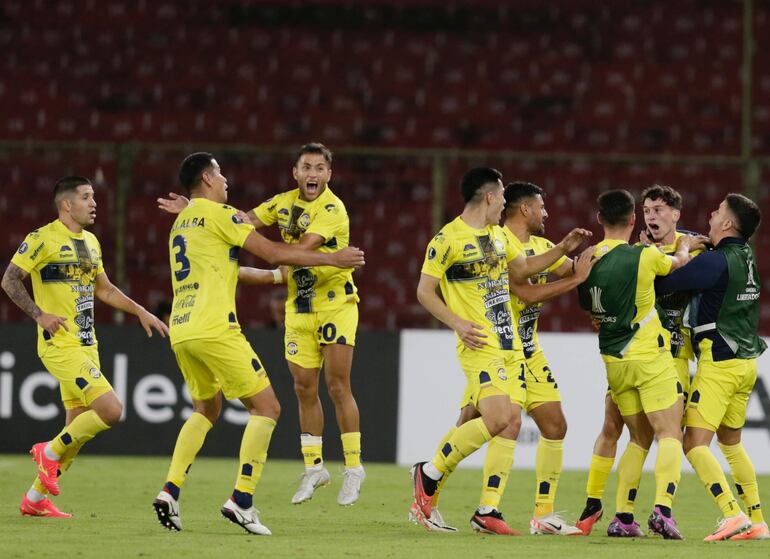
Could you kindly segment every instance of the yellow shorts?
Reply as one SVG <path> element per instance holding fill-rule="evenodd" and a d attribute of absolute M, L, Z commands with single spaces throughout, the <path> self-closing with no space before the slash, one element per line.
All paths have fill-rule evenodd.
<path fill-rule="evenodd" d="M 471 404 L 476 408 L 483 390 L 490 388 L 495 388 L 503 393 L 508 394 L 512 402 L 524 408 L 527 397 L 524 357 L 522 351 L 496 350 L 473 350 L 461 345 L 458 351 L 458 358 L 466 378 L 466 388 L 460 404 L 461 408 Z"/>
<path fill-rule="evenodd" d="M 227 399 L 245 398 L 258 393 L 270 386 L 270 382 L 266 372 L 259 359 L 247 340 L 241 332 L 230 332 L 217 339 L 194 339 L 181 342 L 172 346 L 178 364 L 184 377 L 192 398 L 196 400 L 207 400 L 212 398 L 221 390 Z"/>
<path fill-rule="evenodd" d="M 681 358 L 675 358 L 673 359 L 677 375 L 677 379 L 679 383 L 679 388 L 681 388 L 681 394 L 686 404 L 690 390 L 690 381 L 689 360 Z"/>
<path fill-rule="evenodd" d="M 528 412 L 542 404 L 548 402 L 560 402 L 561 398 L 556 381 L 552 374 L 549 364 L 542 349 L 525 360 L 526 396 L 526 411 Z"/>
<path fill-rule="evenodd" d="M 114 389 L 101 371 L 97 346 L 89 346 L 60 348 L 49 344 L 40 356 L 45 367 L 60 383 L 61 398 L 65 409 L 71 409 L 90 406 L 98 397 Z"/>
<path fill-rule="evenodd" d="M 613 400 L 619 408 L 621 415 L 628 416 L 643 412 L 649 413 L 666 409 L 674 405 L 679 397 L 679 392 L 677 388 L 677 375 L 670 352 L 649 361 L 632 360 L 625 362 L 621 361 L 606 363 L 607 377 Z"/>
<path fill-rule="evenodd" d="M 296 313 L 290 312 L 286 313 L 285 336 L 285 357 L 287 361 L 294 363 L 304 368 L 320 368 L 323 363 L 322 347 L 333 344 L 340 344 L 355 346 L 356 331 L 358 324 L 358 308 L 357 303 L 350 301 L 332 310 L 308 313 Z"/>
<path fill-rule="evenodd" d="M 733 359 L 715 362 L 709 359 L 704 359 L 703 353 L 692 383 L 690 396 L 685 413 L 685 426 L 703 428 L 715 432 L 721 424 L 731 428 L 740 428 L 744 426 L 748 400 L 757 378 L 756 359 Z"/>

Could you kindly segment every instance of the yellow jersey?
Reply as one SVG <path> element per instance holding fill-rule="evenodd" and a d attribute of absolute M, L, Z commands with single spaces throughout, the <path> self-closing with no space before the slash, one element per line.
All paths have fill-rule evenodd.
<path fill-rule="evenodd" d="M 94 298 L 96 277 L 104 272 L 101 247 L 95 235 L 85 230 L 80 233 L 73 233 L 58 219 L 29 233 L 12 258 L 11 262 L 31 275 L 35 303 L 45 312 L 64 317 L 69 331 L 61 328 L 52 336 L 38 326 L 38 355 L 42 354 L 48 344 L 61 348 L 98 345 L 94 327 Z"/>
<path fill-rule="evenodd" d="M 304 234 L 317 234 L 325 241 L 318 250 L 323 253 L 332 253 L 349 246 L 349 219 L 344 205 L 328 186 L 314 201 L 300 200 L 298 188 L 277 195 L 265 201 L 253 210 L 257 218 L 266 225 L 278 224 L 283 241 L 288 244 L 298 243 Z M 358 302 L 357 289 L 353 282 L 352 268 L 344 269 L 328 266 L 317 266 L 309 267 L 289 266 L 286 312 L 305 313 L 332 310 L 347 302 Z"/>
<path fill-rule="evenodd" d="M 672 265 L 672 259 L 657 247 L 649 246 L 643 249 L 639 258 L 635 299 L 635 306 L 636 312 L 632 322 L 640 325 L 629 344 L 621 359 L 607 354 L 601 354 L 606 363 L 633 360 L 648 360 L 670 350 L 668 333 L 663 327 L 655 307 L 655 300 L 654 281 L 657 276 L 664 276 L 670 273 Z M 627 244 L 624 240 L 606 239 L 596 245 L 594 256 L 600 258 L 618 246 Z"/>
<path fill-rule="evenodd" d="M 236 312 L 235 298 L 239 269 L 238 257 L 240 248 L 254 228 L 236 216 L 236 210 L 230 206 L 202 198 L 193 198 L 185 209 L 177 217 L 169 234 L 169 254 L 174 297 L 169 325 L 171 345 L 193 339 L 215 339 L 230 330 L 240 330 Z"/>
<path fill-rule="evenodd" d="M 514 320 L 526 359 L 541 350 L 538 339 L 537 326 L 543 303 L 528 304 L 514 296 L 512 302 L 512 307 L 514 315 Z M 545 253 L 555 246 L 552 242 L 542 237 L 531 235 L 527 242 L 522 242 L 507 226 L 503 226 L 504 233 L 519 251 L 528 257 Z M 531 284 L 546 284 L 549 274 L 561 266 L 566 260 L 566 256 L 562 256 L 553 264 L 541 272 L 529 278 Z"/>
<path fill-rule="evenodd" d="M 441 280 L 439 284 L 447 307 L 460 317 L 482 326 L 488 347 L 505 350 L 515 350 L 515 333 L 509 290 L 508 263 L 519 255 L 519 251 L 504 234 L 501 227 L 489 225 L 482 229 L 476 229 L 466 224 L 460 216 L 442 228 L 429 244 L 422 268 L 422 273 Z M 462 344 L 458 336 L 457 342 L 459 348 Z"/>

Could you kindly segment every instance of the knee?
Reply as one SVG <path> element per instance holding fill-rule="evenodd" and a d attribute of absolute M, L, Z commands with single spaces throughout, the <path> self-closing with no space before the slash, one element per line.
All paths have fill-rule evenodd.
<path fill-rule="evenodd" d="M 351 392 L 348 384 L 344 382 L 329 382 L 327 383 L 329 398 L 335 403 L 340 403 L 347 399 L 350 396 Z"/>
<path fill-rule="evenodd" d="M 543 437 L 550 440 L 562 440 L 566 437 L 567 427 L 566 419 L 562 416 L 557 419 L 547 424 L 540 430 Z"/>
<path fill-rule="evenodd" d="M 484 418 L 484 422 L 491 436 L 504 435 L 508 438 L 517 439 L 521 426 L 521 419 L 520 415 L 509 413 L 501 413 Z"/>
<path fill-rule="evenodd" d="M 295 380 L 294 384 L 294 388 L 297 399 L 301 402 L 314 402 L 318 397 L 317 383 Z"/>
<path fill-rule="evenodd" d="M 606 417 L 602 429 L 601 436 L 609 443 L 616 444 L 622 434 L 623 425 L 622 421 L 615 421 L 617 420 Z"/>
<path fill-rule="evenodd" d="M 116 401 L 109 406 L 99 410 L 98 414 L 101 420 L 106 424 L 111 427 L 115 425 L 120 421 L 123 411 L 123 406 L 121 402 Z"/>
<path fill-rule="evenodd" d="M 650 432 L 643 432 L 641 433 L 632 433 L 630 436 L 630 441 L 636 445 L 646 450 L 649 450 L 652 444 L 653 438 L 653 434 Z"/>

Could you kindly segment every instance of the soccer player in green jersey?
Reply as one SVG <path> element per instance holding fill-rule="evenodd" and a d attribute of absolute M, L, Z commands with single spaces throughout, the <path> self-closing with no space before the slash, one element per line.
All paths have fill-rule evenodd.
<path fill-rule="evenodd" d="M 212 154 L 201 152 L 189 155 L 182 163 L 179 174 L 180 181 L 192 198 L 177 217 L 170 232 L 169 247 L 174 299 L 170 323 L 170 335 L 173 350 L 193 400 L 193 413 L 181 429 L 173 454 L 165 485 L 153 503 L 160 523 L 171 530 L 182 530 L 178 500 L 182 484 L 209 431 L 221 412 L 223 394 L 228 399 L 238 398 L 251 414 L 242 439 L 238 472 L 234 492 L 221 508 L 222 515 L 251 533 L 269 536 L 270 530 L 261 523 L 253 503 L 253 495 L 264 465 L 269 444 L 280 410 L 265 369 L 241 331 L 235 307 L 235 292 L 239 274 L 238 253 L 241 247 L 274 265 L 287 264 L 298 266 L 332 266 L 348 269 L 364 265 L 363 253 L 352 246 L 333 252 L 321 252 L 302 246 L 292 246 L 267 240 L 241 219 L 239 212 L 227 204 L 227 181 Z"/>
<path fill-rule="evenodd" d="M 741 433 L 745 422 L 747 403 L 757 378 L 756 360 L 766 349 L 766 344 L 758 334 L 761 283 L 752 250 L 748 243 L 761 222 L 761 212 L 756 203 L 741 194 L 728 194 L 711 215 L 709 237 L 714 249 L 698 256 L 686 267 L 656 282 L 656 290 L 660 293 L 696 292 L 697 304 L 692 306 L 690 318 L 693 329 L 693 343 L 698 345 L 698 367 L 692 383 L 685 415 L 684 449 L 688 460 L 723 515 L 714 532 L 706 537 L 704 541 L 769 539 L 770 532 L 762 514 L 757 480 L 753 464 L 741 443 Z M 709 448 L 714 435 L 731 469 L 736 488 L 746 507 L 748 516 L 739 507 L 722 470 Z"/>
<path fill-rule="evenodd" d="M 656 276 L 663 276 L 689 262 L 690 236 L 679 237 L 675 255 L 667 255 L 656 247 L 630 246 L 628 242 L 635 225 L 634 199 L 626 190 L 603 192 L 598 199 L 598 219 L 604 230 L 604 240 L 596 246 L 595 256 L 598 260 L 587 281 L 579 287 L 580 305 L 591 313 L 592 320 L 599 325 L 599 349 L 605 364 L 612 398 L 631 434 L 632 440 L 636 440 L 649 422 L 658 440 L 659 449 L 656 467 L 656 492 L 654 506 L 648 522 L 649 529 L 669 539 L 682 539 L 671 513 L 673 498 L 681 476 L 681 390 L 677 390 L 677 377 L 666 334 L 656 310 L 654 284 Z M 636 488 L 625 494 L 619 484 L 616 515 L 608 529 L 609 536 L 632 537 L 643 535 L 632 513 Z"/>
<path fill-rule="evenodd" d="M 21 514 L 29 516 L 68 517 L 72 515 L 60 511 L 47 496 L 60 494 L 58 477 L 68 469 L 84 444 L 119 421 L 123 410 L 122 404 L 101 370 L 94 324 L 94 303 L 96 298 L 115 308 L 137 316 L 142 326 L 151 338 L 153 328 L 165 337 L 168 332 L 167 326 L 111 283 L 104 269 L 101 246 L 96 237 L 85 229 L 94 224 L 97 206 L 91 181 L 81 176 L 68 176 L 58 180 L 54 188 L 54 200 L 59 214 L 56 220 L 28 234 L 9 264 L 2 278 L 2 287 L 17 306 L 37 322 L 38 328 L 38 354 L 46 368 L 60 383 L 61 396 L 66 415 L 64 429 L 50 441 L 35 444 L 30 451 L 37 465 L 38 476 L 20 504 Z M 34 301 L 29 295 L 22 281 L 31 274 Z"/>

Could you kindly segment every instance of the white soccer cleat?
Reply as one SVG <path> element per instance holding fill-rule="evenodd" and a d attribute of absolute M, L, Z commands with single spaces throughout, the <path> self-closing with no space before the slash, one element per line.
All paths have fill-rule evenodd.
<path fill-rule="evenodd" d="M 568 523 L 557 513 L 553 513 L 549 515 L 541 518 L 532 518 L 530 525 L 530 534 L 537 535 L 557 535 L 568 536 L 583 535 L 582 530 Z"/>
<path fill-rule="evenodd" d="M 310 469 L 306 469 L 304 474 L 302 475 L 299 488 L 292 498 L 292 504 L 299 504 L 311 499 L 315 491 L 318 487 L 330 485 L 330 475 L 327 469 L 321 465 Z"/>
<path fill-rule="evenodd" d="M 270 530 L 260 522 L 258 517 L 259 511 L 253 507 L 246 509 L 239 507 L 232 499 L 228 499 L 221 509 L 222 516 L 234 523 L 242 527 L 249 533 L 268 536 L 272 534 Z"/>
<path fill-rule="evenodd" d="M 346 506 L 353 505 L 358 499 L 360 495 L 361 486 L 366 477 L 364 469 L 361 465 L 354 468 L 346 468 L 343 474 L 344 478 L 342 486 L 338 495 L 337 501 L 339 505 Z"/>
<path fill-rule="evenodd" d="M 153 506 L 156 512 L 160 524 L 169 530 L 176 531 L 182 531 L 182 526 L 179 509 L 179 502 L 171 496 L 168 492 L 162 490 L 158 495 L 153 502 Z"/>
<path fill-rule="evenodd" d="M 426 518 L 419 509 L 416 503 L 413 502 L 410 508 L 408 517 L 411 522 L 424 526 L 428 531 L 435 532 L 454 533 L 458 531 L 458 529 L 447 524 L 444 520 L 441 514 L 437 508 L 432 509 L 430 518 Z"/>

